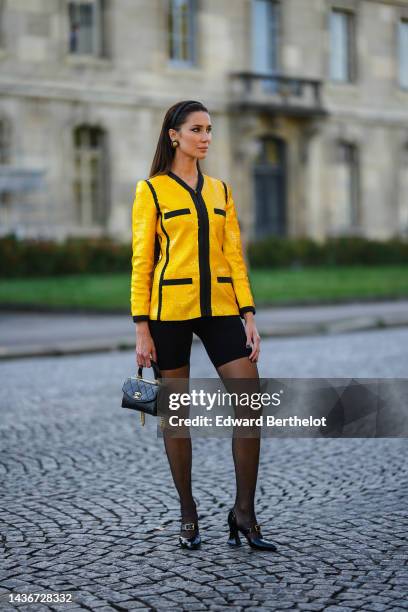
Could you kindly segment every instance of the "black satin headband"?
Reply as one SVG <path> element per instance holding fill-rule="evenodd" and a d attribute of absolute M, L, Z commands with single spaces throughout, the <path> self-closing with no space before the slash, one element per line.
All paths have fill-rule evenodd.
<path fill-rule="evenodd" d="M 188 106 L 192 104 L 196 104 L 196 102 L 191 100 L 190 100 L 180 106 L 175 113 L 173 117 L 171 122 L 171 126 L 173 129 L 177 125 L 177 121 L 180 115 Z"/>

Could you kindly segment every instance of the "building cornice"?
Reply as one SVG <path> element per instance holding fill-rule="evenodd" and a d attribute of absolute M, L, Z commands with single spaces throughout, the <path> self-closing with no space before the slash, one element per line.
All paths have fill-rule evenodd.
<path fill-rule="evenodd" d="M 9 78 L 0 78 L 0 95 L 2 96 L 30 98 L 101 105 L 103 104 L 122 107 L 146 107 L 161 109 L 175 103 L 174 96 L 170 97 L 167 91 L 162 96 L 154 92 L 140 94 L 136 84 L 133 88 L 129 87 L 124 88 L 101 86 L 93 84 L 91 89 L 87 84 L 68 82 L 31 80 L 24 78 L 19 79 L 7 77 Z M 211 101 L 211 107 L 214 112 L 225 112 L 227 105 L 227 100 L 222 98 L 214 91 L 214 95 L 206 94 Z"/>
<path fill-rule="evenodd" d="M 325 107 L 330 114 L 332 119 L 340 118 L 343 119 L 357 119 L 361 122 L 378 123 L 400 126 L 402 122 L 408 125 L 408 110 L 406 111 L 396 109 L 394 110 L 390 110 L 374 109 L 371 107 L 362 106 L 358 108 L 351 108 L 338 105 L 326 102 Z"/>
<path fill-rule="evenodd" d="M 67 83 L 23 80 L 3 78 L 0 81 L 0 95 L 36 98 L 51 99 L 62 101 L 66 101 L 90 103 L 102 103 L 119 106 L 129 106 L 142 105 L 148 103 L 152 103 L 152 96 L 138 94 L 134 92 L 120 88 L 93 86 L 91 90 L 87 85 L 76 85 L 72 83 Z"/>

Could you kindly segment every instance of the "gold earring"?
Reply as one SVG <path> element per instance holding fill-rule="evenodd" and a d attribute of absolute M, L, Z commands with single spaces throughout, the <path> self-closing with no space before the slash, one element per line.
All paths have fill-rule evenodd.
<path fill-rule="evenodd" d="M 177 140 L 173 140 L 172 143 L 172 147 L 175 148 L 177 147 L 179 143 L 178 142 Z"/>

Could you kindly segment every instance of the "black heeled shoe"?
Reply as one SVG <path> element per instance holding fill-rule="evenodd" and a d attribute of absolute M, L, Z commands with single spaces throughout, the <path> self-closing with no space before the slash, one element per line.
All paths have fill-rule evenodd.
<path fill-rule="evenodd" d="M 257 523 L 249 528 L 240 527 L 237 523 L 235 512 L 231 509 L 228 515 L 228 523 L 230 530 L 228 544 L 232 546 L 241 546 L 241 541 L 239 535 L 239 531 L 244 535 L 250 547 L 260 550 L 276 551 L 277 547 L 273 543 L 263 539 L 260 527 Z"/>
<path fill-rule="evenodd" d="M 193 550 L 200 548 L 201 544 L 201 537 L 199 531 L 198 523 L 190 522 L 185 523 L 181 523 L 181 531 L 197 531 L 194 535 L 188 538 L 184 537 L 180 535 L 179 538 L 179 543 L 181 548 Z"/>

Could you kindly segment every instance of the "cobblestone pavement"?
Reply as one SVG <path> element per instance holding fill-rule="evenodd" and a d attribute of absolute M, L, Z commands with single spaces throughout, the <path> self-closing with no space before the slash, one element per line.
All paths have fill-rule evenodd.
<path fill-rule="evenodd" d="M 53 358 L 1 362 L 1 473 L 3 482 L 0 510 L 3 556 L 0 572 L 0 610 L 9 610 L 199 610 L 326 610 L 333 612 L 408 610 L 407 477 L 407 444 L 405 439 L 263 439 L 256 509 L 265 536 L 277 543 L 278 553 L 253 551 L 246 545 L 234 550 L 227 546 L 226 515 L 234 496 L 234 476 L 229 439 L 194 439 L 194 493 L 199 505 L 203 545 L 200 551 L 179 550 L 177 540 L 179 511 L 161 439 L 157 439 L 153 418 L 143 430 L 136 414 L 120 408 L 121 382 L 135 368 L 133 351 Z M 260 376 L 303 377 L 407 377 L 408 328 L 337 336 L 263 340 Z M 7 604 L 9 592 L 72 592 L 73 604 Z M 193 344 L 191 376 L 216 376 L 200 344 Z"/>

